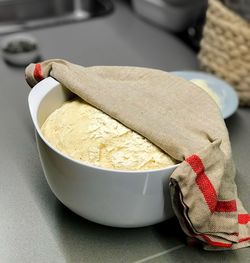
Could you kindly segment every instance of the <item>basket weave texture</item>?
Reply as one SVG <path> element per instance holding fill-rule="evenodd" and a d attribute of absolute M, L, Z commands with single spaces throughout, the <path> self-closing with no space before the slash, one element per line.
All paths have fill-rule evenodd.
<path fill-rule="evenodd" d="M 198 58 L 200 62 L 201 68 L 210 73 L 214 74 L 223 79 L 234 87 L 238 94 L 240 101 L 240 105 L 245 106 L 250 106 L 250 23 L 245 20 L 235 13 L 230 10 L 217 0 L 209 0 L 208 10 L 206 16 L 206 21 L 203 32 L 203 37 L 201 43 L 201 47 Z"/>

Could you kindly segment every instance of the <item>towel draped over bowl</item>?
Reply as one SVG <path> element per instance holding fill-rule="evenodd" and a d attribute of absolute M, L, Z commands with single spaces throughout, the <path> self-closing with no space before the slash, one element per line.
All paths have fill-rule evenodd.
<path fill-rule="evenodd" d="M 211 97 L 204 91 L 194 84 L 181 78 L 160 70 L 136 67 L 105 66 L 83 67 L 58 58 L 35 64 L 30 64 L 25 71 L 27 82 L 31 87 L 46 77 L 50 76 L 84 100 L 148 139 L 180 163 L 170 178 L 170 190 L 173 208 L 183 230 L 187 235 L 201 241 L 205 249 L 214 250 L 235 249 L 250 246 L 250 215 L 247 213 L 237 195 L 237 189 L 234 179 L 236 171 L 232 157 L 231 147 L 227 129 L 219 109 Z"/>

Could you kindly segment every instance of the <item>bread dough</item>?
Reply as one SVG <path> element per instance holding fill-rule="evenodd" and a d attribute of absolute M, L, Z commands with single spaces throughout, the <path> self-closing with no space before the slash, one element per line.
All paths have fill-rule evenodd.
<path fill-rule="evenodd" d="M 144 170 L 164 168 L 176 164 L 174 160 L 160 149 L 154 145 L 145 138 L 121 124 L 101 111 L 88 104 L 79 98 L 66 102 L 49 116 L 41 128 L 42 133 L 49 143 L 54 146 L 58 150 L 74 159 L 90 164 L 106 168 L 120 170 Z"/>

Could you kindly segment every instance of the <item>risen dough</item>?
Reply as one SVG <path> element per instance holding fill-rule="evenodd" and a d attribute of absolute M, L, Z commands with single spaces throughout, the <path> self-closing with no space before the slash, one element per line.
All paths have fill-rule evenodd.
<path fill-rule="evenodd" d="M 63 153 L 73 158 L 87 163 L 106 168 L 121 170 L 143 170 L 163 168 L 176 164 L 173 159 L 143 137 L 129 129 L 117 121 L 113 119 L 99 110 L 91 106 L 79 98 L 74 100 L 65 102 L 62 106 L 51 114 L 42 126 L 42 132 L 45 138 L 56 148 Z"/>

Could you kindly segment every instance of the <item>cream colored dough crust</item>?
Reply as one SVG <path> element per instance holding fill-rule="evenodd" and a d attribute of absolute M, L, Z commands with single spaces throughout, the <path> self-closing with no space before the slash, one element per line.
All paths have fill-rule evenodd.
<path fill-rule="evenodd" d="M 58 109 L 50 115 L 41 128 L 43 134 L 50 144 L 63 153 L 74 159 L 90 164 L 106 168 L 120 170 L 146 170 L 164 168 L 175 164 L 174 160 L 146 139 L 110 117 L 101 111 L 84 102 L 84 101 L 78 98 L 71 101 L 67 101 Z"/>

